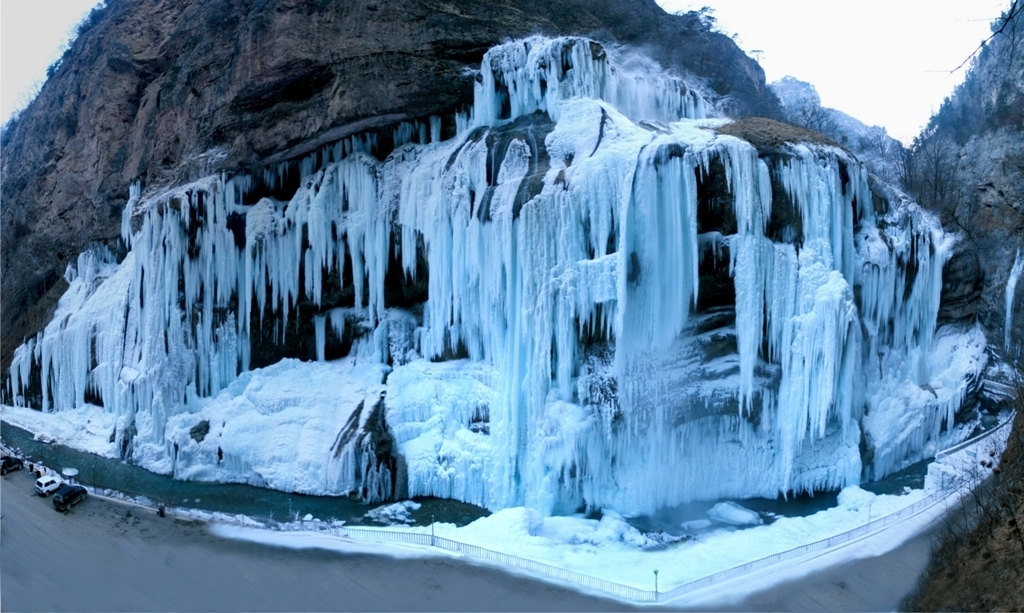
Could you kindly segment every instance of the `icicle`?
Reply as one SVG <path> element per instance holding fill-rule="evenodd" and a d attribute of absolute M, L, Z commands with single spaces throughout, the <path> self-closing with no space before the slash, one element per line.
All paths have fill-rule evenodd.
<path fill-rule="evenodd" d="M 1015 260 L 1010 272 L 1006 287 L 1004 333 L 1004 348 L 1007 352 L 1011 352 L 1011 343 L 1014 317 L 1013 315 L 1017 284 L 1024 271 L 1024 256 L 1018 247 Z"/>
<path fill-rule="evenodd" d="M 688 84 L 639 59 L 621 63 L 614 53 L 584 38 L 531 38 L 498 46 L 485 55 L 473 107 L 455 115 L 456 136 L 443 142 L 440 117 L 396 125 L 393 152 L 380 162 L 374 134 L 352 135 L 298 160 L 264 168 L 262 182 L 272 192 L 301 179 L 288 202 L 267 198 L 243 207 L 254 180 L 243 175 L 210 177 L 158 193 L 133 182 L 120 229 L 131 250 L 120 265 L 104 250 L 85 252 L 68 272 L 69 287 L 47 329 L 14 351 L 7 388 L 14 403 L 58 411 L 80 406 L 95 395 L 117 419 L 117 437 L 142 465 L 186 478 L 252 479 L 268 457 L 289 467 L 267 478 L 269 485 L 319 493 L 356 492 L 370 498 L 392 491 L 392 472 L 375 460 L 372 438 L 354 436 L 378 410 L 406 463 L 408 495 L 450 496 L 493 508 L 525 504 L 549 513 L 588 505 L 639 514 L 686 501 L 838 488 L 860 480 L 860 438 L 874 440 L 876 459 L 867 472 L 882 475 L 926 454 L 948 432 L 983 349 L 976 330 L 956 336 L 935 330 L 948 239 L 934 219 L 906 201 L 876 213 L 865 168 L 840 150 L 787 144 L 786 155 L 766 162 L 752 145 L 707 128 L 704 99 Z M 224 456 L 187 435 L 200 413 L 222 411 L 232 398 L 262 390 L 263 378 L 315 371 L 361 398 L 363 404 L 280 417 L 282 424 L 302 423 L 300 441 L 337 437 L 297 465 L 269 448 L 247 448 L 224 429 Z M 311 315 L 317 363 L 287 361 L 252 372 L 249 365 L 256 342 L 281 342 L 304 330 Z M 392 256 L 411 280 L 425 267 L 428 299 L 410 313 L 385 305 L 385 285 Z M 724 168 L 728 224 L 703 231 L 706 182 Z M 736 307 L 699 308 L 703 273 L 725 276 L 726 256 Z M 1019 253 L 1007 289 L 1007 338 L 1023 259 Z M 338 307 L 330 290 L 351 273 L 352 307 Z M 353 349 L 345 360 L 325 361 L 333 339 Z M 799 220 L 773 234 L 785 203 Z M 788 202 L 772 202 L 774 180 Z"/>
<path fill-rule="evenodd" d="M 607 50 L 593 41 L 572 37 L 549 39 L 533 37 L 497 46 L 486 53 L 481 64 L 481 80 L 475 87 L 474 119 L 477 126 L 497 126 L 538 111 L 545 111 L 555 122 L 560 118 L 562 101 L 574 98 L 587 98 L 607 101 L 631 119 L 670 122 L 685 118 L 704 118 L 704 105 L 700 95 L 680 79 L 669 76 L 652 65 L 647 65 L 635 73 L 608 62 Z"/>
<path fill-rule="evenodd" d="M 325 360 L 325 354 L 326 332 L 325 326 L 326 322 L 325 316 L 319 315 L 313 319 L 315 333 L 316 355 L 316 359 L 321 362 Z"/>

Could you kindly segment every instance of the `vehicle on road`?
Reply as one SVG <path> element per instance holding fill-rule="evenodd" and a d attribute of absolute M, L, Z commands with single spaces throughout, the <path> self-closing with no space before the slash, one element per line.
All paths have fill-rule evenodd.
<path fill-rule="evenodd" d="M 59 477 L 52 475 L 43 475 L 36 480 L 35 487 L 35 491 L 41 496 L 47 496 L 57 490 L 61 486 L 62 482 Z"/>
<path fill-rule="evenodd" d="M 0 460 L 0 475 L 5 475 L 9 472 L 22 469 L 24 465 L 23 459 L 9 456 L 3 456 Z"/>
<path fill-rule="evenodd" d="M 52 500 L 54 507 L 57 511 L 64 512 L 68 511 L 74 505 L 79 503 L 87 497 L 87 490 L 83 487 L 79 485 L 63 484 L 55 493 Z"/>

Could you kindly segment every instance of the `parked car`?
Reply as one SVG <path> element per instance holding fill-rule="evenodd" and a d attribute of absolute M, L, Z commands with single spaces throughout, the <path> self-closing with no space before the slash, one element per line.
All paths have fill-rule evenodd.
<path fill-rule="evenodd" d="M 55 509 L 62 512 L 66 512 L 74 505 L 79 503 L 87 497 L 87 490 L 83 487 L 79 485 L 63 484 L 55 493 L 52 500 Z"/>
<path fill-rule="evenodd" d="M 62 482 L 59 477 L 52 475 L 43 475 L 36 480 L 35 489 L 38 494 L 45 497 L 54 492 L 61 486 Z"/>
<path fill-rule="evenodd" d="M 9 456 L 3 456 L 0 460 L 0 475 L 5 475 L 10 471 L 23 469 L 24 464 L 22 459 Z"/>

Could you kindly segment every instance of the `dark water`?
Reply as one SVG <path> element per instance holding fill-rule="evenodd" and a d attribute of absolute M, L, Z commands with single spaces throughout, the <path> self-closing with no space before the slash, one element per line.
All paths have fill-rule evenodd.
<path fill-rule="evenodd" d="M 776 517 L 803 517 L 837 506 L 838 491 L 832 492 L 818 492 L 813 495 L 803 494 L 796 496 L 790 495 L 787 499 L 780 497 L 776 499 L 757 498 L 743 499 L 733 499 L 738 505 L 761 514 L 766 523 L 770 523 Z M 651 515 L 635 517 L 628 520 L 630 524 L 644 532 L 662 531 L 674 535 L 693 534 L 682 529 L 680 524 L 691 521 L 708 519 L 707 511 L 717 503 L 704 501 L 664 508 Z M 721 529 L 723 525 L 715 524 L 713 529 Z"/>
<path fill-rule="evenodd" d="M 102 457 L 58 444 L 45 444 L 35 440 L 30 432 L 0 422 L 0 438 L 28 461 L 39 462 L 58 471 L 66 467 L 77 468 L 79 482 L 103 489 L 107 488 L 135 496 L 144 496 L 155 504 L 247 515 L 254 518 L 288 521 L 310 514 L 321 520 L 343 520 L 350 524 L 370 523 L 363 515 L 380 504 L 367 505 L 354 498 L 337 496 L 312 496 L 244 485 L 176 480 L 121 461 Z M 832 491 L 773 499 L 755 498 L 735 501 L 744 507 L 759 513 L 769 522 L 776 516 L 790 517 L 807 516 L 837 505 L 838 492 Z M 714 502 L 696 502 L 658 510 L 655 514 L 628 519 L 630 523 L 644 532 L 662 531 L 676 535 L 687 534 L 679 525 L 684 522 L 705 519 Z M 490 513 L 485 509 L 457 501 L 432 498 L 416 498 L 423 507 L 409 514 L 417 524 L 429 524 L 432 517 L 437 521 L 464 525 Z M 860 484 L 863 489 L 879 494 L 900 494 L 904 487 L 922 488 L 929 460 L 925 460 L 876 482 Z"/>
<path fill-rule="evenodd" d="M 881 495 L 901 494 L 905 487 L 916 489 L 923 488 L 928 466 L 934 458 L 928 458 L 897 472 L 891 474 L 879 481 L 863 483 L 859 486 L 863 489 Z"/>
<path fill-rule="evenodd" d="M 757 498 L 733 500 L 738 504 L 760 514 L 767 524 L 779 517 L 804 517 L 837 506 L 839 491 L 825 491 L 786 497 L 781 496 L 775 499 Z M 707 519 L 707 512 L 716 502 L 696 502 L 662 509 L 652 515 L 633 518 L 628 522 L 644 532 L 661 531 L 675 535 L 683 535 L 691 533 L 681 529 L 680 523 L 696 520 Z M 898 495 L 903 493 L 905 487 L 916 489 L 923 488 L 928 465 L 933 459 L 925 459 L 879 481 L 859 484 L 862 489 L 881 495 Z M 723 528 L 722 524 L 716 524 L 713 529 Z"/>
<path fill-rule="evenodd" d="M 285 492 L 246 485 L 176 480 L 118 460 L 102 457 L 58 444 L 45 444 L 35 440 L 31 433 L 0 421 L 0 438 L 28 462 L 37 462 L 58 471 L 71 466 L 79 471 L 76 480 L 83 484 L 103 489 L 109 488 L 132 496 L 144 496 L 154 504 L 246 515 L 254 518 L 289 521 L 309 515 L 322 520 L 344 520 L 350 524 L 369 523 L 362 515 L 379 504 L 366 505 L 354 498 L 338 496 L 313 496 Z M 489 514 L 487 510 L 460 502 L 431 498 L 417 499 L 423 507 L 409 514 L 418 523 L 429 523 L 433 514 L 437 521 L 462 525 Z"/>

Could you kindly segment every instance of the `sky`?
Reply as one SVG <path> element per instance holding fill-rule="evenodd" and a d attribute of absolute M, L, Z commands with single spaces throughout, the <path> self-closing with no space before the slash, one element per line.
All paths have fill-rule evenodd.
<path fill-rule="evenodd" d="M 47 67 L 61 56 L 65 45 L 78 22 L 97 4 L 97 0 L 4 0 L 0 5 L 0 123 L 6 123 L 13 112 L 22 108 L 34 97 L 45 78 Z"/>
<path fill-rule="evenodd" d="M 740 47 L 759 60 L 770 83 L 788 75 L 815 84 L 823 105 L 841 110 L 869 125 L 883 125 L 891 135 L 909 144 L 944 100 L 964 78 L 966 67 L 952 73 L 990 33 L 990 22 L 1009 6 L 1009 0 L 861 0 L 855 3 L 822 0 L 656 0 L 666 11 L 693 10 L 705 5 L 711 6 L 723 32 L 737 35 Z"/>
<path fill-rule="evenodd" d="M 856 4 L 827 0 L 657 0 L 668 12 L 711 6 L 723 32 L 737 35 L 741 48 L 759 57 L 769 82 L 790 75 L 815 85 L 824 105 L 841 110 L 870 125 L 882 125 L 897 138 L 909 143 L 944 99 L 963 78 L 966 68 L 950 74 L 989 34 L 989 25 L 1008 5 L 1010 0 L 862 0 Z M 0 122 L 4 122 L 35 95 L 49 65 L 59 57 L 74 26 L 96 4 L 96 0 L 4 0 L 0 5 Z"/>

